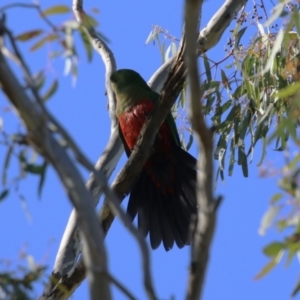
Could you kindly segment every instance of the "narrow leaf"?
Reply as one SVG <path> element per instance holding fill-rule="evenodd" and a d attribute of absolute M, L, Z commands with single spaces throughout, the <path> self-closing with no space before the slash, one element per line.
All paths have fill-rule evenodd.
<path fill-rule="evenodd" d="M 271 203 L 273 204 L 277 202 L 282 199 L 283 196 L 282 193 L 277 193 L 273 195 L 271 199 Z"/>
<path fill-rule="evenodd" d="M 221 69 L 221 76 L 223 85 L 227 88 L 227 87 L 230 88 L 229 80 L 228 79 L 225 72 Z"/>
<path fill-rule="evenodd" d="M 248 166 L 247 157 L 245 153 L 244 144 L 243 140 L 241 144 L 238 148 L 238 165 L 240 165 L 242 166 L 242 170 L 244 177 L 248 177 Z"/>
<path fill-rule="evenodd" d="M 0 201 L 4 200 L 8 195 L 9 194 L 9 190 L 7 189 L 3 190 L 0 194 Z"/>
<path fill-rule="evenodd" d="M 5 186 L 7 181 L 7 172 L 9 165 L 10 161 L 13 151 L 13 145 L 10 145 L 8 148 L 8 150 L 5 157 L 3 170 L 2 175 L 2 182 L 3 186 Z"/>
<path fill-rule="evenodd" d="M 228 174 L 230 176 L 232 176 L 234 167 L 235 159 L 235 152 L 234 141 L 232 138 L 231 142 L 230 153 L 231 151 L 229 163 Z"/>
<path fill-rule="evenodd" d="M 92 61 L 93 53 L 93 49 L 89 39 L 85 31 L 81 28 L 80 30 L 80 34 L 86 51 L 88 60 L 90 62 Z"/>
<path fill-rule="evenodd" d="M 265 266 L 255 277 L 255 280 L 261 279 L 263 277 L 271 271 L 280 261 L 283 255 L 284 251 L 282 250 L 266 265 Z"/>
<path fill-rule="evenodd" d="M 294 289 L 293 288 L 292 297 L 293 297 L 297 295 L 300 290 L 300 280 L 298 280 L 298 281 Z"/>
<path fill-rule="evenodd" d="M 288 243 L 287 245 L 288 251 L 288 255 L 286 263 L 286 267 L 288 267 L 290 264 L 295 255 L 299 252 L 300 248 L 300 244 L 298 243 Z"/>
<path fill-rule="evenodd" d="M 154 40 L 156 33 L 151 30 L 145 42 L 145 44 L 147 44 Z"/>
<path fill-rule="evenodd" d="M 43 97 L 42 95 L 42 100 L 45 101 L 49 99 L 56 91 L 58 87 L 58 81 L 59 80 L 55 79 L 47 91 Z"/>
<path fill-rule="evenodd" d="M 208 83 L 209 82 L 212 80 L 210 65 L 207 57 L 204 53 L 203 56 L 203 58 L 206 75 Z"/>
<path fill-rule="evenodd" d="M 43 170 L 42 168 L 42 172 L 41 174 L 39 183 L 38 188 L 38 195 L 40 199 L 41 197 L 42 191 L 44 184 L 46 175 L 47 163 L 45 160 L 42 166 Z"/>
<path fill-rule="evenodd" d="M 269 209 L 267 211 L 263 216 L 261 222 L 259 230 L 259 234 L 261 235 L 265 235 L 266 231 L 271 225 L 273 221 L 278 213 L 281 207 L 282 206 L 279 206 L 271 205 Z"/>
<path fill-rule="evenodd" d="M 245 27 L 241 29 L 237 34 L 235 38 L 235 47 L 234 45 L 235 50 L 238 50 L 240 43 L 240 41 L 247 28 L 248 27 Z"/>
<path fill-rule="evenodd" d="M 36 43 L 35 44 L 31 46 L 30 51 L 32 52 L 42 47 L 46 42 L 50 42 L 55 40 L 58 39 L 58 35 L 54 34 L 50 34 L 45 37 L 44 37 Z"/>
<path fill-rule="evenodd" d="M 265 247 L 264 248 L 263 250 L 264 254 L 270 257 L 272 257 L 277 256 L 280 251 L 286 248 L 286 245 L 280 242 L 274 242 L 272 243 L 271 243 Z"/>
<path fill-rule="evenodd" d="M 44 170 L 44 166 L 42 165 L 27 164 L 25 168 L 25 172 L 26 171 L 33 174 L 42 175 L 42 174 Z"/>
<path fill-rule="evenodd" d="M 15 37 L 16 40 L 23 41 L 28 41 L 28 40 L 38 36 L 42 34 L 43 32 L 43 30 L 30 30 L 32 31 L 28 31 L 21 34 Z"/>
<path fill-rule="evenodd" d="M 64 5 L 57 5 L 53 6 L 47 9 L 42 12 L 45 16 L 49 15 L 58 14 L 62 14 L 70 12 L 70 8 L 68 6 Z"/>
<path fill-rule="evenodd" d="M 299 91 L 300 87 L 300 82 L 293 82 L 292 84 L 278 91 L 279 92 L 275 95 L 279 98 L 285 98 L 294 95 Z"/>

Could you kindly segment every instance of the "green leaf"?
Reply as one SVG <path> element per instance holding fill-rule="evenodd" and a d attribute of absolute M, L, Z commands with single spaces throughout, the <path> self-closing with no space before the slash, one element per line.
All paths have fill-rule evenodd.
<path fill-rule="evenodd" d="M 300 290 L 300 280 L 298 280 L 298 281 L 294 289 L 293 288 L 292 297 L 293 297 L 297 295 Z"/>
<path fill-rule="evenodd" d="M 41 174 L 39 183 L 38 188 L 38 194 L 39 198 L 41 198 L 42 190 L 44 185 L 46 173 L 47 165 L 48 165 L 46 161 L 45 160 L 42 166 L 42 172 Z"/>
<path fill-rule="evenodd" d="M 43 86 L 45 82 L 45 74 L 44 70 L 42 70 L 38 72 L 33 76 L 35 77 L 33 77 L 35 85 L 37 89 L 41 89 Z"/>
<path fill-rule="evenodd" d="M 277 193 L 273 195 L 271 199 L 271 203 L 273 204 L 277 202 L 283 198 L 283 197 L 282 193 Z"/>
<path fill-rule="evenodd" d="M 84 19 L 84 24 L 87 20 L 88 24 L 88 26 L 97 27 L 99 24 L 97 20 L 93 17 L 90 15 L 86 14 L 85 18 Z M 102 34 L 99 36 L 103 36 Z"/>
<path fill-rule="evenodd" d="M 241 29 L 237 34 L 235 38 L 235 47 L 234 45 L 235 50 L 239 50 L 240 41 L 243 35 L 248 27 L 245 27 Z"/>
<path fill-rule="evenodd" d="M 8 150 L 5 157 L 3 170 L 2 175 L 2 183 L 4 187 L 6 185 L 7 177 L 7 172 L 9 165 L 10 161 L 13 151 L 13 145 L 10 145 L 8 148 Z"/>
<path fill-rule="evenodd" d="M 270 257 L 272 257 L 277 256 L 280 251 L 286 248 L 286 245 L 280 242 L 273 242 L 266 246 L 265 246 L 263 250 L 264 254 Z"/>
<path fill-rule="evenodd" d="M 42 165 L 27 164 L 25 168 L 25 172 L 26 171 L 33 174 L 42 175 L 44 171 L 45 167 L 44 164 Z"/>
<path fill-rule="evenodd" d="M 230 90 L 230 83 L 227 77 L 225 72 L 221 69 L 221 73 L 222 83 L 227 89 L 227 86 Z"/>
<path fill-rule="evenodd" d="M 244 144 L 243 140 L 238 148 L 238 165 L 241 165 L 242 167 L 243 176 L 246 177 L 248 177 L 248 166 L 247 157 L 245 153 Z"/>
<path fill-rule="evenodd" d="M 258 166 L 259 166 L 263 163 L 265 156 L 267 153 L 266 149 L 267 143 L 267 139 L 263 137 L 262 140 L 262 153 L 259 161 L 257 165 Z"/>
<path fill-rule="evenodd" d="M 269 53 L 267 62 L 263 71 L 265 73 L 269 71 L 271 71 L 271 73 L 274 69 L 274 62 L 277 54 L 281 49 L 284 36 L 284 30 L 281 28 L 280 28 L 276 35 L 276 39 L 274 43 L 272 45 L 271 52 Z"/>
<path fill-rule="evenodd" d="M 232 122 L 235 118 L 238 112 L 239 114 L 240 110 L 240 105 L 234 105 L 231 110 L 228 114 L 224 122 L 223 122 L 217 127 L 217 131 L 219 132 L 223 132 L 227 134 L 228 134 L 232 127 Z"/>
<path fill-rule="evenodd" d="M 271 225 L 278 213 L 281 208 L 281 206 L 279 206 L 271 205 L 267 211 L 265 213 L 262 218 L 259 230 L 259 234 L 261 235 L 265 235 L 266 231 Z"/>
<path fill-rule="evenodd" d="M 54 6 L 53 6 L 47 9 L 42 12 L 45 16 L 56 14 L 62 14 L 67 13 L 71 11 L 69 7 L 65 5 L 56 5 Z"/>
<path fill-rule="evenodd" d="M 227 147 L 226 135 L 225 137 L 225 135 L 221 135 L 217 144 L 216 150 L 215 150 L 214 154 L 214 158 L 217 160 L 219 160 L 219 157 L 223 155 Z"/>
<path fill-rule="evenodd" d="M 248 111 L 246 115 L 243 119 L 240 125 L 239 130 L 239 135 L 242 140 L 244 140 L 247 130 L 249 127 L 249 125 L 251 121 L 252 114 Z"/>
<path fill-rule="evenodd" d="M 281 232 L 288 226 L 287 220 L 279 220 L 276 224 L 280 233 Z"/>
<path fill-rule="evenodd" d="M 300 245 L 299 243 L 295 243 L 291 242 L 293 243 L 287 243 L 288 255 L 286 263 L 286 266 L 287 268 L 290 264 L 292 260 L 297 253 L 300 249 Z"/>
<path fill-rule="evenodd" d="M 262 270 L 255 276 L 255 280 L 261 279 L 263 277 L 268 273 L 279 263 L 282 258 L 284 252 L 282 249 L 268 264 L 264 266 Z"/>
<path fill-rule="evenodd" d="M 9 194 L 9 190 L 7 189 L 3 190 L 0 194 L 0 201 L 4 200 L 8 195 Z"/>
<path fill-rule="evenodd" d="M 232 176 L 234 167 L 235 159 L 235 152 L 234 141 L 233 139 L 231 140 L 230 153 L 231 151 L 229 163 L 228 174 L 230 176 Z"/>
<path fill-rule="evenodd" d="M 32 31 L 28 31 L 21 34 L 15 37 L 16 40 L 23 41 L 28 41 L 28 40 L 38 36 L 42 34 L 45 31 L 41 30 L 30 30 Z"/>
<path fill-rule="evenodd" d="M 211 74 L 211 70 L 209 62 L 207 57 L 204 53 L 203 55 L 204 67 L 205 67 L 206 77 L 208 82 L 211 82 L 212 78 Z"/>
<path fill-rule="evenodd" d="M 44 102 L 48 100 L 56 91 L 58 87 L 58 81 L 59 80 L 55 79 L 45 94 L 45 95 L 42 96 L 42 99 Z"/>
<path fill-rule="evenodd" d="M 279 98 L 285 98 L 294 95 L 299 91 L 300 87 L 300 82 L 298 81 L 296 82 L 294 82 L 286 87 L 278 91 L 275 95 L 276 96 Z"/>
<path fill-rule="evenodd" d="M 90 62 L 92 61 L 93 53 L 93 48 L 91 44 L 87 34 L 86 33 L 83 29 L 84 28 L 80 28 L 80 34 L 86 51 L 88 60 Z"/>
<path fill-rule="evenodd" d="M 31 46 L 30 51 L 32 52 L 42 47 L 46 42 L 50 42 L 55 40 L 59 38 L 60 37 L 56 34 L 50 34 L 40 40 L 38 42 Z"/>

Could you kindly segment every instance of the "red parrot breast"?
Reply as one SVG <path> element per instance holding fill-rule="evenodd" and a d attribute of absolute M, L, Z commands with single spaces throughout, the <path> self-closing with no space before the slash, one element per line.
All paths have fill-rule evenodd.
<path fill-rule="evenodd" d="M 174 171 L 172 161 L 174 159 L 172 151 L 172 138 L 170 130 L 166 122 L 163 122 L 158 132 L 154 145 L 154 153 L 150 156 L 145 165 L 145 168 L 151 179 L 158 188 L 162 189 L 164 194 L 171 193 L 173 192 L 173 187 Z M 142 99 L 141 101 L 130 108 L 124 113 L 118 116 L 119 120 L 120 128 L 127 146 L 132 151 L 137 141 L 141 129 L 151 111 L 153 110 L 154 104 L 150 99 Z M 165 167 L 164 172 L 157 172 L 161 165 Z M 168 179 L 162 174 L 167 173 Z"/>

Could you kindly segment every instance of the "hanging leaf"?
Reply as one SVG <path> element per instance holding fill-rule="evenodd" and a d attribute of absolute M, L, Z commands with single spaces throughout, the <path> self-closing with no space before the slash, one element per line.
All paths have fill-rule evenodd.
<path fill-rule="evenodd" d="M 230 89 L 230 83 L 227 77 L 225 72 L 221 69 L 221 73 L 222 83 L 225 87 Z"/>
<path fill-rule="evenodd" d="M 42 191 L 44 184 L 46 175 L 47 163 L 45 160 L 42 166 L 42 170 L 38 187 L 38 195 L 40 199 L 41 197 Z"/>
<path fill-rule="evenodd" d="M 266 265 L 265 266 L 255 277 L 255 281 L 256 280 L 260 279 L 270 272 L 280 261 L 281 260 L 284 253 L 284 251 L 282 250 Z"/>
<path fill-rule="evenodd" d="M 86 14 L 84 20 L 84 22 L 88 22 L 88 26 L 97 27 L 99 24 L 97 20 L 93 17 L 90 15 Z"/>
<path fill-rule="evenodd" d="M 40 70 L 42 71 L 37 72 L 33 77 L 34 82 L 37 89 L 41 89 L 43 86 L 45 82 L 45 74 L 44 70 Z"/>
<path fill-rule="evenodd" d="M 230 151 L 230 158 L 229 162 L 228 175 L 231 176 L 232 176 L 235 162 L 235 152 L 234 141 L 232 138 L 231 142 Z"/>
<path fill-rule="evenodd" d="M 211 70 L 208 58 L 207 57 L 204 53 L 203 55 L 204 66 L 205 68 L 206 76 L 208 83 L 212 81 Z"/>
<path fill-rule="evenodd" d="M 288 255 L 286 263 L 286 267 L 288 267 L 290 264 L 292 260 L 299 251 L 300 249 L 300 245 L 297 241 L 296 243 L 292 242 L 288 242 L 287 245 Z"/>
<path fill-rule="evenodd" d="M 235 38 L 235 44 L 234 46 L 235 50 L 239 50 L 239 47 L 241 39 L 243 35 L 248 27 L 245 27 L 241 29 L 237 34 Z"/>
<path fill-rule="evenodd" d="M 277 193 L 273 195 L 270 201 L 272 204 L 276 203 L 277 202 L 283 198 L 283 197 L 282 193 Z"/>
<path fill-rule="evenodd" d="M 293 288 L 292 297 L 295 297 L 298 293 L 300 290 L 300 280 L 298 280 L 298 281 L 294 289 Z"/>
<path fill-rule="evenodd" d="M 263 137 L 262 140 L 262 151 L 260 159 L 257 165 L 257 166 L 261 166 L 267 153 L 266 149 L 267 143 L 267 139 Z"/>
<path fill-rule="evenodd" d="M 272 257 L 277 256 L 280 251 L 285 249 L 286 247 L 286 245 L 280 242 L 273 242 L 264 247 L 263 250 L 264 254 L 270 257 Z"/>
<path fill-rule="evenodd" d="M 145 44 L 147 44 L 154 40 L 157 34 L 155 31 L 151 30 L 145 42 Z"/>
<path fill-rule="evenodd" d="M 28 31 L 21 34 L 15 37 L 16 40 L 23 41 L 27 41 L 42 34 L 45 31 L 41 30 L 30 30 L 32 31 Z"/>
<path fill-rule="evenodd" d="M 263 216 L 261 222 L 259 230 L 259 234 L 261 235 L 265 235 L 267 229 L 270 227 L 278 213 L 281 208 L 281 206 L 279 206 L 271 205 L 267 211 Z"/>
<path fill-rule="evenodd" d="M 165 53 L 165 55 L 164 60 L 167 61 L 170 59 L 171 47 L 171 45 L 169 45 Z"/>
<path fill-rule="evenodd" d="M 13 145 L 10 145 L 8 148 L 5 158 L 4 163 L 2 175 L 2 182 L 3 186 L 5 186 L 7 181 L 7 172 L 10 162 L 11 157 L 13 153 Z"/>
<path fill-rule="evenodd" d="M 9 190 L 7 189 L 3 190 L 0 194 L 0 201 L 4 200 L 8 195 L 9 194 Z"/>
<path fill-rule="evenodd" d="M 217 144 L 216 150 L 215 150 L 214 154 L 214 158 L 217 160 L 219 160 L 220 154 L 220 152 L 224 152 L 226 150 L 227 146 L 226 136 L 225 135 L 221 135 Z"/>
<path fill-rule="evenodd" d="M 238 148 L 238 165 L 241 165 L 242 167 L 243 176 L 246 177 L 248 177 L 248 166 L 247 157 L 245 153 L 244 144 L 244 142 L 242 142 L 242 143 Z"/>
<path fill-rule="evenodd" d="M 177 46 L 175 42 L 173 40 L 171 43 L 171 55 L 172 57 L 176 55 L 177 53 Z"/>
<path fill-rule="evenodd" d="M 60 37 L 56 34 L 50 34 L 40 40 L 38 42 L 31 46 L 30 51 L 32 52 L 42 47 L 46 42 L 50 42 L 58 39 Z"/>
<path fill-rule="evenodd" d="M 47 91 L 42 97 L 42 99 L 44 102 L 48 100 L 56 91 L 58 87 L 58 83 L 59 84 L 57 79 L 55 79 Z"/>
<path fill-rule="evenodd" d="M 44 163 L 43 165 L 39 165 L 31 164 L 30 163 L 26 165 L 25 170 L 26 171 L 33 174 L 40 175 L 44 172 L 44 167 L 45 169 Z"/>
<path fill-rule="evenodd" d="M 88 61 L 90 62 L 92 61 L 93 53 L 93 48 L 91 44 L 88 36 L 82 27 L 80 29 L 80 35 L 82 39 L 87 55 Z"/>
<path fill-rule="evenodd" d="M 279 98 L 284 98 L 289 97 L 294 95 L 299 91 L 300 87 L 300 82 L 293 82 L 292 84 L 278 91 L 275 96 Z"/>
<path fill-rule="evenodd" d="M 45 16 L 56 14 L 62 14 L 71 12 L 70 8 L 68 6 L 64 5 L 56 5 L 54 6 L 53 6 L 47 9 L 42 12 Z"/>

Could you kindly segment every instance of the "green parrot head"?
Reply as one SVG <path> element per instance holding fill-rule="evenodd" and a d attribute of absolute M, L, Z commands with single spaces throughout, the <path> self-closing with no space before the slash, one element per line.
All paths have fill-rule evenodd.
<path fill-rule="evenodd" d="M 116 112 L 117 116 L 125 112 L 131 106 L 145 98 L 151 98 L 151 94 L 152 92 L 150 88 L 147 84 L 145 80 L 141 77 L 139 73 L 129 69 L 120 69 L 120 70 L 113 72 L 110 77 L 111 86 L 116 96 L 117 102 Z"/>

